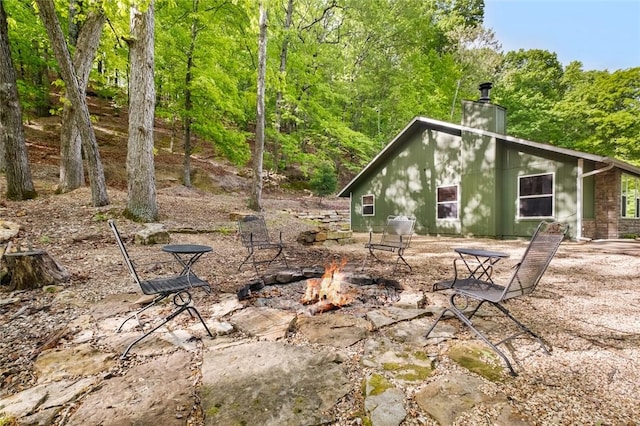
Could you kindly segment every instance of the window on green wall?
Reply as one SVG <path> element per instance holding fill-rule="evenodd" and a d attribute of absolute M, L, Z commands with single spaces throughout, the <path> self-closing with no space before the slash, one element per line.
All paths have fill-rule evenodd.
<path fill-rule="evenodd" d="M 437 219 L 458 219 L 458 185 L 450 185 L 448 186 L 441 186 L 437 188 Z"/>
<path fill-rule="evenodd" d="M 371 194 L 367 194 L 369 195 L 363 195 L 362 198 L 362 215 L 365 216 L 374 216 L 375 214 L 375 196 Z"/>
<path fill-rule="evenodd" d="M 623 174 L 621 178 L 621 217 L 628 218 L 640 218 L 640 178 L 634 177 L 629 175 Z"/>
<path fill-rule="evenodd" d="M 554 173 L 519 176 L 518 193 L 518 216 L 522 218 L 536 218 L 553 217 L 554 191 Z"/>

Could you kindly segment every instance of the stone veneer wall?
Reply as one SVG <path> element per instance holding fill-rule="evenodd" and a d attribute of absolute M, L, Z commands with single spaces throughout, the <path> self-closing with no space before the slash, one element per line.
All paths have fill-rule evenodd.
<path fill-rule="evenodd" d="M 637 240 L 640 236 L 640 219 L 636 218 L 621 218 L 619 222 L 619 233 L 621 238 L 625 237 L 634 236 Z"/>
<path fill-rule="evenodd" d="M 615 168 L 613 169 L 596 175 L 595 188 L 596 192 L 595 197 L 596 209 L 595 232 L 594 238 L 598 239 L 612 239 L 623 238 L 631 236 L 640 236 L 640 218 L 621 218 L 621 178 L 622 170 Z M 591 236 L 586 233 L 588 228 L 585 222 L 583 236 Z"/>
<path fill-rule="evenodd" d="M 620 197 L 621 173 L 619 169 L 614 168 L 606 172 L 600 173 L 595 175 L 595 220 L 596 218 L 595 235 L 595 239 L 615 239 L 620 237 L 618 228 L 618 224 L 620 217 Z"/>
<path fill-rule="evenodd" d="M 583 219 L 582 226 L 582 234 L 581 234 L 583 238 L 595 239 L 595 234 L 596 230 L 595 223 L 596 223 L 594 219 Z"/>

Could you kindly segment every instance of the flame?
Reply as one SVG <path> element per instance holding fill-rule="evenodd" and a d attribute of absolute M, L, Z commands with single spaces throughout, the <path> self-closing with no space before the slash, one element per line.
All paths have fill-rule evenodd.
<path fill-rule="evenodd" d="M 325 267 L 325 271 L 323 275 L 320 279 L 312 279 L 308 280 L 308 284 L 302 303 L 306 304 L 319 303 L 329 304 L 335 306 L 344 306 L 349 304 L 354 300 L 351 296 L 341 291 L 341 286 L 344 276 L 340 269 L 344 267 L 347 261 L 343 259 L 340 264 L 334 262 Z"/>

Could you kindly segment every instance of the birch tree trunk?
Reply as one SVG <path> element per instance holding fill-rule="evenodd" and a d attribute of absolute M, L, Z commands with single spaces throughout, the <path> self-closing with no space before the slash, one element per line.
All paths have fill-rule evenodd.
<path fill-rule="evenodd" d="M 16 82 L 16 75 L 10 53 L 6 15 L 2 1 L 0 0 L 0 100 L 0 153 L 0 166 L 4 166 L 7 184 L 7 198 L 13 200 L 21 200 L 33 198 L 37 195 L 33 185 L 28 159 L 23 126 L 21 108 Z"/>
<path fill-rule="evenodd" d="M 158 216 L 156 197 L 155 177 L 153 149 L 154 145 L 154 119 L 155 97 L 154 74 L 154 1 L 151 0 L 143 13 L 135 7 L 130 8 L 130 27 L 131 37 L 129 42 L 130 56 L 129 103 L 129 132 L 127 159 L 128 197 L 127 202 L 126 215 L 135 220 L 151 222 L 156 221 Z"/>
<path fill-rule="evenodd" d="M 82 143 L 79 130 L 75 124 L 78 119 L 75 115 L 77 111 L 70 103 L 66 102 L 63 107 L 60 144 L 61 158 L 60 166 L 59 187 L 60 192 L 68 192 L 84 185 L 84 171 L 81 147 Z M 86 93 L 91 68 L 99 43 L 105 21 L 105 16 L 102 10 L 94 10 L 89 13 L 78 34 L 73 61 L 78 80 L 78 84 L 82 93 Z M 64 97 L 69 98 L 68 92 Z"/>
<path fill-rule="evenodd" d="M 265 136 L 265 87 L 266 65 L 267 41 L 267 12 L 262 0 L 259 4 L 259 30 L 258 57 L 257 98 L 256 135 L 254 146 L 253 159 L 253 173 L 252 194 L 249 203 L 249 208 L 256 211 L 262 211 L 263 207 L 262 202 L 262 194 L 263 184 L 262 180 L 263 166 L 263 160 Z"/>
<path fill-rule="evenodd" d="M 92 195 L 92 206 L 103 206 L 109 204 L 109 199 L 107 194 L 105 178 L 95 135 L 91 122 L 85 95 L 80 89 L 79 83 L 63 33 L 54 8 L 53 0 L 36 0 L 41 18 L 47 32 L 60 69 L 61 77 L 65 83 L 70 102 L 76 111 L 75 120 L 81 136 L 84 150 L 89 164 L 89 177 Z"/>

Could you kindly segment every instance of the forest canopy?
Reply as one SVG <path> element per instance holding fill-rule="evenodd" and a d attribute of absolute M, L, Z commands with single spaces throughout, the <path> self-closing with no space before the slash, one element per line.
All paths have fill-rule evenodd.
<path fill-rule="evenodd" d="M 503 51 L 492 30 L 484 26 L 484 1 L 476 0 L 269 0 L 265 110 L 266 114 L 265 167 L 282 173 L 294 168 L 309 176 L 321 165 L 331 164 L 342 181 L 349 179 L 416 115 L 457 123 L 461 116 L 461 99 L 477 99 L 479 82 L 493 81 L 492 101 L 508 109 L 508 135 L 612 157 L 640 166 L 640 69 L 585 71 L 578 60 L 563 67 L 555 53 L 543 50 Z M 200 145 L 209 144 L 217 154 L 241 166 L 251 161 L 251 148 L 256 122 L 256 87 L 258 39 L 258 6 L 254 0 L 155 0 L 155 57 L 156 115 L 173 124 L 178 140 L 186 122 Z M 61 113 L 62 106 L 50 95 L 63 85 L 50 43 L 33 1 L 3 0 L 8 22 L 10 46 L 24 118 Z M 116 109 L 128 105 L 128 7 L 132 1 L 55 0 L 56 11 L 72 52 L 79 32 L 93 8 L 100 8 L 107 18 L 89 77 L 88 90 L 110 100 Z M 198 144 L 189 148 L 197 153 Z"/>

